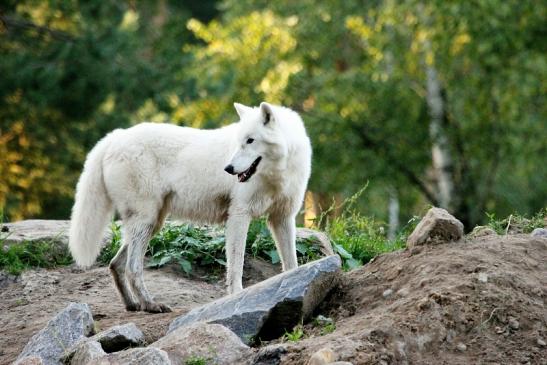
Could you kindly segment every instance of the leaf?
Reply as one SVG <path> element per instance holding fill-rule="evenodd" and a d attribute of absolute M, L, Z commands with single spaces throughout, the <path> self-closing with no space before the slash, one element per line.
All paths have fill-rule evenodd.
<path fill-rule="evenodd" d="M 161 256 L 152 258 L 148 263 L 148 264 L 145 266 L 149 268 L 152 267 L 158 268 L 163 266 L 171 261 L 172 257 L 173 256 L 167 255 L 163 256 Z"/>
<path fill-rule="evenodd" d="M 305 255 L 308 251 L 308 246 L 305 246 L 307 245 L 301 243 L 297 243 L 296 246 L 296 250 L 302 254 Z"/>
<path fill-rule="evenodd" d="M 221 259 L 216 258 L 215 261 L 216 262 L 221 265 L 224 266 L 226 266 L 226 261 Z"/>
<path fill-rule="evenodd" d="M 352 270 L 361 266 L 363 266 L 362 265 L 361 261 L 356 259 L 350 258 L 345 261 L 345 265 L 346 265 L 348 269 Z"/>
<path fill-rule="evenodd" d="M 338 244 L 334 243 L 333 245 L 335 252 L 339 254 L 342 258 L 347 259 L 353 259 L 353 258 L 352 254 L 347 251 L 346 251 L 344 247 Z"/>
<path fill-rule="evenodd" d="M 278 253 L 277 250 L 274 249 L 269 251 L 266 253 L 270 256 L 271 262 L 272 264 L 276 264 L 280 262 L 280 258 Z"/>
<path fill-rule="evenodd" d="M 191 262 L 183 258 L 181 258 L 178 260 L 181 267 L 186 274 L 189 274 L 192 270 L 192 266 Z"/>

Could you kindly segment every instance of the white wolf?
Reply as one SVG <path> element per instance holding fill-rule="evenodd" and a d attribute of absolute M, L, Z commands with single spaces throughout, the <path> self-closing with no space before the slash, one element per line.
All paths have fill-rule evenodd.
<path fill-rule="evenodd" d="M 110 268 L 114 281 L 127 309 L 154 312 L 171 311 L 168 306 L 154 301 L 143 282 L 143 260 L 150 238 L 163 224 L 168 213 L 176 218 L 205 223 L 226 223 L 227 284 L 229 294 L 242 290 L 242 275 L 246 236 L 251 219 L 267 214 L 269 227 L 274 237 L 284 271 L 297 267 L 295 244 L 295 217 L 302 203 L 311 169 L 311 146 L 302 121 L 295 111 L 263 102 L 254 108 L 234 103 L 240 121 L 222 128 L 213 130 L 202 130 L 166 124 L 143 123 L 124 130 L 115 130 L 98 142 L 88 155 L 76 191 L 75 203 L 72 212 L 69 240 L 69 248 L 78 265 L 87 266 L 93 264 L 100 250 L 100 242 L 105 228 L 116 209 L 122 220 L 122 247 L 110 263 Z"/>

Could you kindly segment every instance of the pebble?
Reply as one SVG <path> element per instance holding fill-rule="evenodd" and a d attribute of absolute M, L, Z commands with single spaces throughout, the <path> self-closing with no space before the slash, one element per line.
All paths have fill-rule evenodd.
<path fill-rule="evenodd" d="M 547 229 L 545 228 L 537 228 L 533 230 L 531 234 L 532 237 L 540 237 L 547 238 Z"/>
<path fill-rule="evenodd" d="M 478 275 L 478 280 L 483 283 L 486 283 L 488 280 L 488 275 L 486 273 L 482 272 L 481 271 Z"/>
<path fill-rule="evenodd" d="M 392 289 L 388 289 L 383 292 L 383 297 L 386 298 L 390 296 L 393 292 L 393 290 Z"/>
<path fill-rule="evenodd" d="M 457 345 L 457 349 L 462 352 L 466 351 L 467 347 L 464 343 L 458 343 Z"/>
<path fill-rule="evenodd" d="M 326 317 L 322 315 L 318 315 L 316 318 L 317 323 L 324 326 L 329 324 L 333 324 L 333 322 L 334 322 L 332 318 Z"/>
<path fill-rule="evenodd" d="M 514 317 L 510 317 L 508 323 L 510 328 L 514 330 L 518 330 L 520 326 L 520 324 Z"/>
<path fill-rule="evenodd" d="M 541 338 L 538 338 L 537 341 L 538 346 L 543 347 L 545 347 L 547 345 L 545 341 Z"/>

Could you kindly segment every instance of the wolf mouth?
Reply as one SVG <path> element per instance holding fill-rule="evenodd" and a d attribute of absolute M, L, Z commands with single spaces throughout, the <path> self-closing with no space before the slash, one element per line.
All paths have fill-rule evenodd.
<path fill-rule="evenodd" d="M 254 174 L 262 158 L 260 155 L 251 165 L 248 169 L 241 173 L 237 174 L 239 183 L 240 182 L 245 182 L 249 180 Z"/>

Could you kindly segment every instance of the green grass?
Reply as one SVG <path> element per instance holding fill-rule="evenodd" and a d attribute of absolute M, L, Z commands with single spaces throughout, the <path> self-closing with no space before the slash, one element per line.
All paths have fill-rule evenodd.
<path fill-rule="evenodd" d="M 208 365 L 208 359 L 205 358 L 200 356 L 192 356 L 185 360 L 185 365 Z"/>
<path fill-rule="evenodd" d="M 291 329 L 293 330 L 289 332 L 286 331 L 284 335 L 282 336 L 283 340 L 293 342 L 297 342 L 302 339 L 304 338 L 304 331 L 303 326 L 304 325 L 300 324 Z"/>
<path fill-rule="evenodd" d="M 47 241 L 41 241 L 39 242 L 27 242 L 11 244 L 6 250 L 2 250 L 0 257 L 0 269 L 6 271 L 11 274 L 17 275 L 26 269 L 38 267 L 43 268 L 51 268 L 68 265 L 73 261 L 67 247 Z M 0 247 L 3 247 L 3 240 L 0 238 Z"/>
<path fill-rule="evenodd" d="M 515 214 L 511 214 L 509 217 L 502 219 L 497 218 L 494 213 L 486 213 L 488 220 L 486 225 L 501 235 L 509 233 L 530 233 L 536 228 L 542 228 L 545 224 L 547 216 L 547 208 L 544 208 L 530 218 L 523 215 Z"/>

